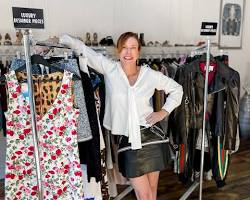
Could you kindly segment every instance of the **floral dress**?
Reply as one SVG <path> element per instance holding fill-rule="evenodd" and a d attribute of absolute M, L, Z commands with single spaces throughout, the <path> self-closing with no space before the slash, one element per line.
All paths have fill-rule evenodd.
<path fill-rule="evenodd" d="M 42 116 L 38 115 L 36 119 L 37 123 L 38 140 L 41 174 L 43 189 L 43 195 L 45 200 L 59 199 L 62 200 L 78 200 L 83 199 L 83 189 L 82 172 L 80 166 L 77 142 L 76 120 L 80 112 L 73 107 L 71 89 L 72 73 L 65 71 L 62 82 L 61 87 L 56 99 L 48 110 L 46 114 Z M 9 95 L 9 100 L 8 111 L 6 112 L 7 126 L 7 144 L 5 190 L 5 200 L 34 200 L 38 199 L 38 190 L 36 176 L 36 168 L 34 154 L 34 150 L 31 124 L 30 107 L 28 102 L 23 95 L 14 70 L 10 71 L 6 76 Z"/>

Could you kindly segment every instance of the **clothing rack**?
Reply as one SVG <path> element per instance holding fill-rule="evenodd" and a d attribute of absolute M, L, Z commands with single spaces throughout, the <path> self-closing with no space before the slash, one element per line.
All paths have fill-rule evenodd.
<path fill-rule="evenodd" d="M 32 121 L 32 128 L 35 151 L 35 156 L 37 168 L 36 167 L 39 196 L 39 200 L 42 200 L 42 196 L 43 191 L 42 187 L 40 170 L 39 157 L 39 153 L 38 155 L 39 149 L 37 143 L 37 133 L 36 128 L 35 111 L 35 107 L 33 94 L 32 77 L 31 66 L 30 55 L 34 53 L 34 48 L 30 46 L 29 32 L 27 30 L 24 35 L 24 50 L 19 46 L 0 46 L 0 56 L 10 56 L 15 57 L 19 51 L 21 56 L 25 55 L 28 81 L 29 91 L 29 100 L 31 109 Z M 169 56 L 173 57 L 183 55 L 189 55 L 196 47 L 190 47 L 181 46 L 177 47 L 141 47 L 141 58 L 169 58 Z M 94 50 L 112 58 L 116 58 L 115 48 L 113 46 L 105 47 L 99 46 L 101 47 L 92 47 Z M 54 45 L 52 53 L 51 51 L 52 56 L 62 56 L 66 53 L 71 56 L 73 52 L 71 49 L 66 49 L 58 48 Z M 129 185 L 124 191 L 114 198 L 114 200 L 121 200 L 134 189 Z"/>
<path fill-rule="evenodd" d="M 210 48 L 211 42 L 210 37 L 207 37 L 206 54 L 206 68 L 204 92 L 204 101 L 203 120 L 202 137 L 201 150 L 201 154 L 200 173 L 200 178 L 199 182 L 195 180 L 193 184 L 190 187 L 182 196 L 180 199 L 181 200 L 186 200 L 192 193 L 197 187 L 199 184 L 199 200 L 202 200 L 202 194 L 203 178 L 204 160 L 205 142 L 205 134 L 206 116 L 207 105 L 208 87 L 208 79 L 210 60 L 210 52 L 211 52 Z"/>

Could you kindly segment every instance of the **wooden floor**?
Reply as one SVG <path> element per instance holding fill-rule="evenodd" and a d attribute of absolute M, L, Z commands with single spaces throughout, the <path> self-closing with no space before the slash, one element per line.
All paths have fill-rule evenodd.
<path fill-rule="evenodd" d="M 203 200 L 250 200 L 250 140 L 241 142 L 240 150 L 231 157 L 230 163 L 227 180 L 226 181 L 227 185 L 221 189 L 217 189 L 214 181 L 205 182 L 203 186 Z M 158 196 L 157 200 L 178 200 L 181 196 L 187 189 L 182 184 L 178 182 L 177 176 L 173 174 L 171 170 L 167 170 L 161 173 L 158 191 Z M 123 200 L 136 200 L 136 199 L 133 193 L 128 194 Z M 198 199 L 198 191 L 195 191 L 188 199 L 192 200 Z M 1 182 L 0 187 L 0 200 L 3 200 L 3 185 Z"/>
<path fill-rule="evenodd" d="M 217 189 L 216 185 L 214 181 L 206 181 L 203 186 L 203 200 L 250 200 L 250 140 L 246 141 L 243 141 L 238 152 L 232 155 L 230 162 L 229 169 L 226 181 L 226 185 L 221 189 Z M 188 188 L 185 188 L 182 184 L 178 182 L 177 176 L 173 174 L 172 170 L 167 170 L 161 173 L 160 178 L 158 190 L 158 196 L 157 200 L 178 200 L 182 195 Z M 188 199 L 192 200 L 199 199 L 199 195 L 198 192 L 199 188 L 198 187 Z M 136 200 L 135 195 L 131 193 L 122 200 Z"/>

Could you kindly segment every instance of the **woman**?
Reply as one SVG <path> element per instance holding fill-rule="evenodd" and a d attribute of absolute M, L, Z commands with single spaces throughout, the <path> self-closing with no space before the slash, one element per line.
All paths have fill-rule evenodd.
<path fill-rule="evenodd" d="M 159 175 L 160 171 L 166 168 L 166 158 L 165 154 L 166 140 L 164 137 L 159 137 L 159 128 L 154 125 L 169 115 L 171 111 L 181 103 L 182 95 L 182 87 L 173 80 L 159 72 L 153 70 L 146 66 L 138 66 L 137 61 L 139 57 L 141 46 L 137 34 L 130 32 L 125 32 L 119 38 L 117 44 L 117 49 L 119 57 L 119 61 L 113 61 L 85 46 L 84 43 L 67 35 L 60 37 L 60 43 L 69 46 L 85 56 L 90 67 L 105 75 L 104 76 L 106 89 L 106 100 L 104 120 L 103 125 L 115 135 L 121 135 L 119 146 L 120 150 L 118 155 L 119 161 L 119 169 L 122 174 L 129 179 L 135 191 L 137 199 L 142 200 L 156 200 Z M 155 89 L 164 90 L 168 96 L 166 101 L 160 112 L 153 112 L 153 108 L 150 104 L 150 98 L 153 96 Z"/>

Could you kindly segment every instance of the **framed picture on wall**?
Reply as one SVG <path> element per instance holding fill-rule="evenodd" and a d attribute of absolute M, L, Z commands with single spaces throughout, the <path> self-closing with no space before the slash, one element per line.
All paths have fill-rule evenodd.
<path fill-rule="evenodd" d="M 219 47 L 222 48 L 241 48 L 242 46 L 242 34 L 243 26 L 244 8 L 245 0 L 221 0 L 220 15 L 220 19 L 219 28 L 220 26 L 219 33 Z"/>

